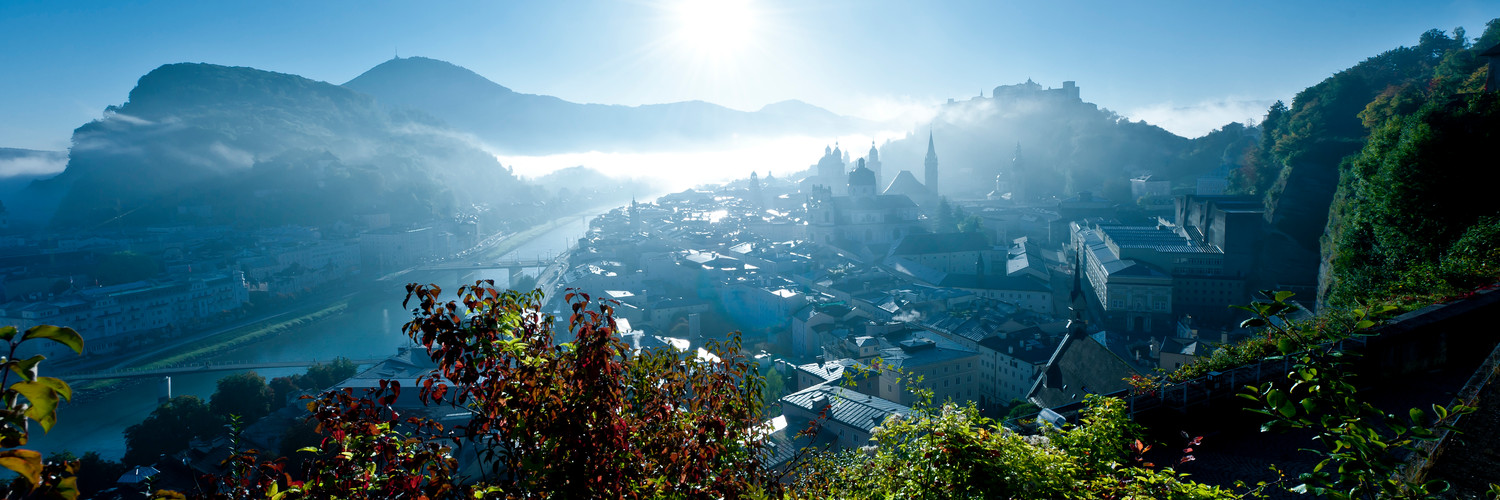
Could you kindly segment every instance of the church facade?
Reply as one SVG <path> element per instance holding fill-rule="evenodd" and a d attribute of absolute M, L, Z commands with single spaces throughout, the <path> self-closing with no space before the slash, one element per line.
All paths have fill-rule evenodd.
<path fill-rule="evenodd" d="M 843 191 L 848 195 L 838 195 L 828 187 L 815 188 L 809 197 L 808 206 L 809 234 L 816 242 L 826 244 L 852 243 L 862 245 L 888 245 L 913 232 L 921 232 L 919 207 L 908 196 L 896 194 L 877 194 L 877 175 L 866 166 L 864 159 L 860 159 L 855 169 L 849 173 Z"/>

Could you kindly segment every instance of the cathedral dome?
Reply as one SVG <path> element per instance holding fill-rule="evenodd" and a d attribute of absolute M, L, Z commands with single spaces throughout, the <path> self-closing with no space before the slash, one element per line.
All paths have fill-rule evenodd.
<path fill-rule="evenodd" d="M 873 171 L 865 167 L 861 161 L 861 165 L 849 173 L 848 178 L 848 182 L 851 187 L 858 186 L 867 186 L 874 187 L 876 184 L 876 179 Z"/>

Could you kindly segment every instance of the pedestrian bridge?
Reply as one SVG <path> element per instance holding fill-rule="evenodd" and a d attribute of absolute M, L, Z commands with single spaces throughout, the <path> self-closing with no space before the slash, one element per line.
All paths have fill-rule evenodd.
<path fill-rule="evenodd" d="M 529 259 L 509 259 L 489 262 L 477 261 L 463 262 L 465 261 L 435 263 L 418 266 L 413 270 L 424 271 L 457 271 L 499 269 L 517 270 L 529 268 L 541 268 L 549 266 L 553 263 L 553 259 L 533 258 Z"/>
<path fill-rule="evenodd" d="M 241 362 L 184 363 L 176 366 L 152 369 L 122 370 L 108 370 L 89 372 L 77 372 L 58 375 L 53 375 L 68 382 L 93 380 L 157 377 L 166 376 L 215 372 L 238 371 L 271 368 L 288 368 L 307 367 L 320 363 L 328 363 L 333 360 L 313 360 L 309 361 Z M 349 361 L 361 366 L 375 364 L 386 358 L 377 359 L 357 359 Z"/>

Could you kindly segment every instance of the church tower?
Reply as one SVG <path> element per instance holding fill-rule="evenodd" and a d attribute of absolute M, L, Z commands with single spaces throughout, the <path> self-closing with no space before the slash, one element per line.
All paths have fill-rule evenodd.
<path fill-rule="evenodd" d="M 867 155 L 865 166 L 874 173 L 877 186 L 881 186 L 885 185 L 883 181 L 882 165 L 879 159 L 879 154 L 873 140 L 871 147 Z"/>
<path fill-rule="evenodd" d="M 759 208 L 763 206 L 764 202 L 761 188 L 761 184 L 757 172 L 753 171 L 752 172 L 749 179 L 749 200 L 752 206 Z"/>
<path fill-rule="evenodd" d="M 925 170 L 924 183 L 934 203 L 940 196 L 938 182 L 938 160 L 935 149 L 932 133 L 930 131 L 929 136 L 929 142 L 926 155 L 924 162 Z"/>
<path fill-rule="evenodd" d="M 1018 141 L 1016 145 L 1014 155 L 1011 162 L 1010 171 L 1007 176 L 1009 183 L 1010 191 L 1012 194 L 1011 200 L 1016 203 L 1023 199 L 1025 188 L 1023 180 L 1024 178 L 1024 164 L 1021 153 L 1021 147 Z"/>

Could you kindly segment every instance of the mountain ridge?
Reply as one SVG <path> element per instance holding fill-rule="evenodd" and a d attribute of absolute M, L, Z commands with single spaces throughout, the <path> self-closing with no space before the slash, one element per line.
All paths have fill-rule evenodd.
<path fill-rule="evenodd" d="M 741 111 L 699 100 L 629 106 L 572 102 L 554 96 L 520 93 L 485 78 L 464 67 L 436 59 L 421 57 L 389 59 L 342 85 L 372 96 L 388 105 L 421 110 L 458 129 L 469 132 L 499 150 L 515 154 L 545 154 L 594 150 L 636 151 L 678 149 L 714 145 L 742 135 L 835 135 L 865 130 L 875 125 L 867 120 L 842 116 L 802 101 L 790 100 L 767 105 L 756 111 Z"/>
<path fill-rule="evenodd" d="M 103 117 L 76 128 L 66 168 L 58 176 L 34 184 L 28 191 L 44 192 L 61 200 L 51 222 L 60 226 L 84 226 L 109 222 L 125 224 L 162 224 L 176 221 L 180 206 L 212 206 L 221 222 L 294 223 L 312 225 L 337 221 L 350 210 L 388 210 L 417 218 L 450 214 L 454 209 L 521 185 L 519 180 L 487 153 L 467 143 L 435 119 L 412 110 L 384 110 L 373 97 L 340 86 L 283 73 L 202 63 L 165 64 L 142 76 L 124 104 L 107 108 Z"/>

